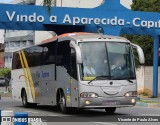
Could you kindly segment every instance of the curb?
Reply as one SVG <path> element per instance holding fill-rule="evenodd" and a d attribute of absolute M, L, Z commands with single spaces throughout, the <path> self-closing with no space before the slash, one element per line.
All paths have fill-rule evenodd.
<path fill-rule="evenodd" d="M 148 107 L 153 108 L 160 108 L 160 104 L 154 103 L 148 103 L 142 102 L 138 102 L 137 101 L 136 106 Z"/>

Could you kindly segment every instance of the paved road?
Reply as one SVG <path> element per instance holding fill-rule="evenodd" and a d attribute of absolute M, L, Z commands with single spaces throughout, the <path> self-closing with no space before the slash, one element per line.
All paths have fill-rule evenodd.
<path fill-rule="evenodd" d="M 143 125 L 159 125 L 160 123 L 154 122 L 151 123 L 147 122 L 137 122 L 133 123 L 129 122 L 106 122 L 107 119 L 119 118 L 124 117 L 128 118 L 128 116 L 139 116 L 137 117 L 144 116 L 148 116 L 150 117 L 155 116 L 159 116 L 160 118 L 160 108 L 155 108 L 139 107 L 137 106 L 129 108 L 118 108 L 115 113 L 114 115 L 106 115 L 105 111 L 103 110 L 86 110 L 78 112 L 72 112 L 71 114 L 67 115 L 61 114 L 59 110 L 55 107 L 49 106 L 43 106 L 39 105 L 38 107 L 34 108 L 27 108 L 27 109 L 22 107 L 21 102 L 19 102 L 15 101 L 10 98 L 2 98 L 2 100 L 0 100 L 0 110 L 12 110 L 16 112 L 28 112 L 29 116 L 54 116 L 53 118 L 57 119 L 63 122 L 59 122 L 49 123 L 46 125 L 65 125 L 75 125 L 75 123 L 73 122 L 71 124 L 71 120 L 76 122 L 76 125 L 81 125 L 84 120 L 83 125 L 140 125 L 138 124 Z M 70 121 L 68 122 L 65 121 Z"/>

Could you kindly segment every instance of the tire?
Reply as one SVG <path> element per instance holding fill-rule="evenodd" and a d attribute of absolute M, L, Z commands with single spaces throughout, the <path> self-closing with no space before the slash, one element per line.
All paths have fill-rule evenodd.
<path fill-rule="evenodd" d="M 115 110 L 116 112 L 116 107 L 107 107 L 106 109 L 105 107 L 106 114 L 114 114 Z"/>
<path fill-rule="evenodd" d="M 29 103 L 29 107 L 34 108 L 36 108 L 37 107 L 37 103 Z"/>
<path fill-rule="evenodd" d="M 59 91 L 59 98 L 60 96 L 58 104 L 60 109 L 63 114 L 65 114 L 69 113 L 69 108 L 66 107 L 66 99 L 64 94 L 63 91 Z"/>
<path fill-rule="evenodd" d="M 22 103 L 23 107 L 28 108 L 30 105 L 28 102 L 26 91 L 23 91 L 22 94 Z"/>

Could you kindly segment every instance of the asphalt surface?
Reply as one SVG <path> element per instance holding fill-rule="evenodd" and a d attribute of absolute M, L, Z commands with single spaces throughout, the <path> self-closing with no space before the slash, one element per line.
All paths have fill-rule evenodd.
<path fill-rule="evenodd" d="M 38 105 L 37 107 L 33 108 L 23 108 L 21 102 L 19 102 L 15 101 L 8 97 L 2 97 L 2 98 L 0 101 L 0 110 L 12 110 L 15 112 L 26 112 L 30 115 L 28 116 L 44 116 L 42 119 L 48 118 L 52 121 L 54 118 L 54 123 L 48 122 L 47 125 L 70 125 L 74 124 L 79 125 L 83 124 L 84 125 L 140 125 L 138 124 L 143 125 L 159 125 L 160 123 L 160 122 L 114 122 L 114 120 L 118 120 L 118 118 L 127 119 L 138 118 L 142 119 L 147 118 L 145 119 L 152 118 L 156 119 L 157 118 L 153 116 L 157 116 L 160 120 L 160 108 L 138 107 L 140 106 L 122 108 L 118 108 L 115 113 L 116 114 L 111 115 L 107 115 L 103 109 L 84 110 L 80 111 L 74 111 L 69 114 L 62 114 L 56 107 L 50 106 Z"/>

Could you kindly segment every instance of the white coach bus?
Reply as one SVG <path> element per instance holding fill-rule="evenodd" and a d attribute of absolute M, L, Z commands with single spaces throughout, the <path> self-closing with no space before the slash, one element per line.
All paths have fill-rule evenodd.
<path fill-rule="evenodd" d="M 62 113 L 67 113 L 72 108 L 77 108 L 81 109 L 88 108 L 97 108 L 104 109 L 108 113 L 115 113 L 116 108 L 134 106 L 136 103 L 137 91 L 137 87 L 136 76 L 133 52 L 132 48 L 136 48 L 139 56 L 139 60 L 142 65 L 144 62 L 144 55 L 142 49 L 137 45 L 133 44 L 125 38 L 91 33 L 68 33 L 45 40 L 40 44 L 36 45 L 13 52 L 12 77 L 12 93 L 13 99 L 18 100 L 22 100 L 23 107 L 39 104 L 59 106 Z"/>

